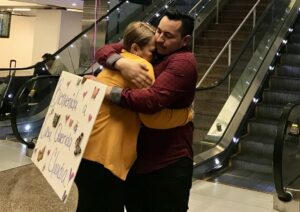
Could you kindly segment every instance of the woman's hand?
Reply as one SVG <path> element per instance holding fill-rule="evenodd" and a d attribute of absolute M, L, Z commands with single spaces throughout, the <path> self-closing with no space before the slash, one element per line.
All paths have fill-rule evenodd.
<path fill-rule="evenodd" d="M 84 78 L 89 79 L 95 81 L 99 81 L 96 79 L 98 78 L 93 75 L 84 75 Z"/>

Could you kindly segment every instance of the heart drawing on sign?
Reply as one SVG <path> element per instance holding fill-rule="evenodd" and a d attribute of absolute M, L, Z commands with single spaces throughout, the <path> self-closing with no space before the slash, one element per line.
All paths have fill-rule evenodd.
<path fill-rule="evenodd" d="M 70 115 L 66 115 L 65 120 L 67 123 L 70 117 Z"/>
<path fill-rule="evenodd" d="M 75 120 L 71 119 L 70 118 L 69 127 L 72 127 L 74 121 Z"/>
<path fill-rule="evenodd" d="M 72 170 L 72 167 L 69 174 L 69 182 L 74 178 L 75 174 Z"/>
<path fill-rule="evenodd" d="M 83 99 L 87 94 L 88 92 L 86 90 L 83 94 Z"/>

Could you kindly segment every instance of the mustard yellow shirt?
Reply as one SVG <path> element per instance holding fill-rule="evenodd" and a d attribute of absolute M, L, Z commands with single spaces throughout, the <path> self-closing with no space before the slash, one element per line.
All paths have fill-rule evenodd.
<path fill-rule="evenodd" d="M 140 114 L 110 103 L 108 100 L 104 100 L 97 117 L 90 137 L 83 157 L 88 160 L 97 162 L 103 165 L 119 178 L 125 180 L 128 173 L 137 156 L 136 150 L 137 138 L 141 123 L 150 128 L 163 129 L 178 127 L 187 123 L 192 119 L 192 115 L 189 109 L 177 109 L 179 110 L 166 109 L 154 114 Z M 124 88 L 134 88 L 133 84 L 123 78 L 120 72 L 106 69 L 103 69 L 97 77 L 99 81 L 108 85 L 121 87 Z M 153 81 L 155 79 L 152 65 L 148 61 L 128 52 L 124 50 L 121 52 L 122 57 L 134 60 L 147 66 L 149 75 Z"/>

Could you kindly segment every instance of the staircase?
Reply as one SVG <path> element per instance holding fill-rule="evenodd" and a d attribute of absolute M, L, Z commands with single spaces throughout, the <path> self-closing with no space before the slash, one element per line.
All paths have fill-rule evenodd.
<path fill-rule="evenodd" d="M 231 159 L 231 167 L 222 175 L 212 180 L 242 187 L 268 192 L 274 192 L 272 167 L 273 155 L 273 147 L 281 114 L 283 110 L 283 106 L 289 103 L 300 103 L 300 17 L 298 20 L 290 37 L 288 43 L 281 54 L 280 61 L 275 70 L 274 74 L 270 76 L 268 83 L 268 87 L 263 91 L 262 100 L 255 108 L 255 116 L 248 121 L 247 129 L 248 131 L 240 140 L 240 150 L 239 154 Z"/>
<path fill-rule="evenodd" d="M 257 0 L 229 0 L 227 4 L 221 10 L 219 16 L 219 20 L 218 24 L 214 19 L 199 36 L 198 35 L 195 41 L 195 53 L 198 63 L 199 79 L 201 79 L 204 74 L 224 46 L 228 40 L 251 9 Z M 195 99 L 195 115 L 194 122 L 195 126 L 194 139 L 194 150 L 195 154 L 201 152 L 215 144 L 214 142 L 208 141 L 206 135 L 227 99 L 229 90 L 226 83 L 224 84 L 212 90 L 207 90 L 203 92 L 197 92 Z M 228 67 L 228 51 L 225 51 L 201 87 L 210 85 L 222 76 L 223 76 Z M 241 47 L 252 30 L 252 17 L 245 24 L 232 42 L 232 61 L 233 61 Z M 270 1 L 271 0 L 262 0 L 257 8 L 257 21 L 264 10 Z M 243 69 L 242 68 L 231 76 L 231 89 L 235 84 Z M 252 52 L 249 52 L 249 59 L 252 55 Z M 204 144 L 203 140 L 207 140 L 206 144 Z M 248 64 L 246 60 L 244 64 Z"/>

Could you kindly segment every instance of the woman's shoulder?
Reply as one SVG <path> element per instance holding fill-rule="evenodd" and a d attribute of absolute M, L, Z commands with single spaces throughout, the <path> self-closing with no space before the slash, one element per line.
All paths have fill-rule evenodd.
<path fill-rule="evenodd" d="M 145 65 L 148 67 L 151 67 L 152 69 L 152 64 L 148 61 L 143 58 L 140 57 L 125 50 L 122 50 L 121 55 L 123 57 L 128 59 L 135 60 L 135 61 Z"/>

